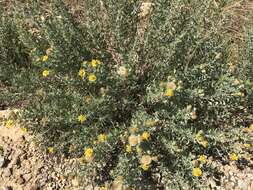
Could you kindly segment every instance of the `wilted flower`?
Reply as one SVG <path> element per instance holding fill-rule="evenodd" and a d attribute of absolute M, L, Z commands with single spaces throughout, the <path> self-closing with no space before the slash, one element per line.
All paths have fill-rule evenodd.
<path fill-rule="evenodd" d="M 152 160 L 152 157 L 148 155 L 143 155 L 141 158 L 140 163 L 143 165 L 147 165 L 151 164 Z"/>
<path fill-rule="evenodd" d="M 128 71 L 124 66 L 120 66 L 117 71 L 118 74 L 122 77 L 127 77 L 128 75 Z"/>
<path fill-rule="evenodd" d="M 175 90 L 176 88 L 176 84 L 174 82 L 170 82 L 167 84 L 167 88 L 170 89 Z"/>
<path fill-rule="evenodd" d="M 136 146 L 138 143 L 138 137 L 135 135 L 130 135 L 128 139 L 130 145 L 132 146 Z"/>

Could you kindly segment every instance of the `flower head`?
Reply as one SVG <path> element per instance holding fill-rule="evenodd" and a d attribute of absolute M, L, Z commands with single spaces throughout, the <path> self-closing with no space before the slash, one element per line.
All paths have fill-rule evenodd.
<path fill-rule="evenodd" d="M 42 61 L 45 62 L 47 61 L 49 57 L 47 56 L 49 55 L 45 55 L 42 57 Z"/>
<path fill-rule="evenodd" d="M 97 65 L 101 64 L 101 61 L 97 59 L 91 59 L 93 60 L 89 63 L 91 64 L 93 68 L 97 67 Z"/>
<path fill-rule="evenodd" d="M 147 165 L 151 164 L 152 160 L 152 157 L 148 155 L 143 155 L 141 158 L 140 163 L 143 165 Z"/>
<path fill-rule="evenodd" d="M 94 152 L 92 148 L 88 148 L 86 149 L 84 154 L 86 159 L 90 159 L 93 158 L 94 154 Z"/>
<path fill-rule="evenodd" d="M 98 141 L 102 143 L 106 141 L 107 137 L 106 134 L 100 134 L 98 137 Z"/>
<path fill-rule="evenodd" d="M 175 90 L 176 88 L 176 84 L 174 82 L 170 82 L 167 84 L 167 88 L 170 89 Z"/>
<path fill-rule="evenodd" d="M 141 139 L 146 141 L 149 140 L 150 136 L 150 133 L 145 131 L 145 133 L 144 131 L 141 137 L 143 138 Z"/>
<path fill-rule="evenodd" d="M 54 147 L 48 147 L 48 149 L 47 149 L 49 154 L 53 154 L 55 150 L 54 151 Z"/>
<path fill-rule="evenodd" d="M 196 177 L 200 177 L 202 174 L 202 170 L 199 168 L 193 168 L 192 173 L 192 175 Z"/>
<path fill-rule="evenodd" d="M 80 69 L 78 75 L 83 79 L 86 73 L 84 69 Z"/>
<path fill-rule="evenodd" d="M 142 166 L 141 164 L 141 168 L 145 171 L 148 171 L 150 167 L 151 166 L 147 165 L 143 164 Z"/>
<path fill-rule="evenodd" d="M 48 71 L 47 69 L 43 71 L 42 74 L 43 77 L 46 77 L 50 74 L 49 69 Z"/>
<path fill-rule="evenodd" d="M 166 96 L 169 97 L 173 97 L 174 95 L 174 90 L 169 88 L 166 90 Z"/>
<path fill-rule="evenodd" d="M 200 141 L 199 144 L 200 144 L 205 148 L 207 148 L 209 144 L 207 140 L 202 140 L 204 141 Z"/>
<path fill-rule="evenodd" d="M 126 145 L 126 152 L 131 153 L 132 151 L 132 147 L 130 145 Z"/>
<path fill-rule="evenodd" d="M 97 79 L 96 75 L 94 74 L 89 74 L 88 79 L 90 82 L 95 82 Z"/>
<path fill-rule="evenodd" d="M 128 139 L 130 145 L 132 146 L 136 146 L 138 143 L 138 137 L 135 135 L 130 135 Z"/>
<path fill-rule="evenodd" d="M 22 132 L 26 133 L 28 130 L 27 128 L 23 127 L 21 128 L 20 128 Z"/>
<path fill-rule="evenodd" d="M 6 121 L 5 125 L 8 129 L 9 128 L 13 127 L 14 123 L 14 121 L 10 119 Z"/>
<path fill-rule="evenodd" d="M 246 148 L 250 148 L 251 146 L 251 144 L 245 143 L 244 146 Z"/>
<path fill-rule="evenodd" d="M 239 158 L 237 154 L 236 153 L 232 153 L 229 157 L 231 161 L 237 161 Z"/>
<path fill-rule="evenodd" d="M 207 157 L 204 155 L 200 155 L 198 159 L 200 162 L 205 163 L 207 162 Z"/>
<path fill-rule="evenodd" d="M 120 66 L 117 71 L 118 75 L 122 76 L 120 77 L 125 77 L 125 79 L 128 75 L 128 71 L 126 67 L 122 66 Z"/>
<path fill-rule="evenodd" d="M 253 130 L 253 123 L 252 123 L 249 128 L 252 132 Z"/>
<path fill-rule="evenodd" d="M 78 121 L 82 124 L 83 123 L 87 120 L 87 116 L 85 115 L 79 115 L 78 117 Z"/>

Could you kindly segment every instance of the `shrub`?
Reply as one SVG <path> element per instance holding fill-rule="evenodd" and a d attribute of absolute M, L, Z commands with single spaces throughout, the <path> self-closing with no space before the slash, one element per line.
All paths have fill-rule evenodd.
<path fill-rule="evenodd" d="M 229 155 L 233 153 L 233 161 L 241 153 L 242 149 L 233 147 L 234 142 L 248 143 L 250 136 L 242 134 L 241 127 L 245 126 L 245 118 L 250 105 L 248 100 L 251 89 L 246 89 L 246 84 L 229 71 L 228 54 L 229 41 L 224 40 L 219 31 L 224 3 L 215 4 L 211 1 L 197 1 L 157 0 L 151 4 L 138 1 L 112 1 L 86 0 L 82 2 L 85 8 L 83 20 L 78 20 L 71 14 L 68 6 L 60 0 L 53 0 L 50 7 L 44 10 L 41 2 L 33 1 L 32 5 L 19 7 L 15 12 L 14 21 L 20 42 L 28 51 L 32 70 L 31 83 L 37 90 L 29 106 L 23 113 L 24 121 L 30 130 L 41 136 L 45 147 L 54 147 L 57 153 L 72 157 L 79 157 L 83 165 L 79 174 L 89 177 L 100 185 L 121 178 L 127 187 L 142 189 L 154 189 L 158 188 L 173 189 L 201 189 L 202 176 L 207 177 L 215 169 L 210 162 L 206 162 L 206 157 L 228 161 Z"/>

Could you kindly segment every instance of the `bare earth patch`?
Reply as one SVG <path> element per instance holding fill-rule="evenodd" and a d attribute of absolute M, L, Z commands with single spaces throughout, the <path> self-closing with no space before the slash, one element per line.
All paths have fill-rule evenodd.
<path fill-rule="evenodd" d="M 25 132 L 16 124 L 12 127 L 8 128 L 3 125 L 0 125 L 0 189 L 7 190 L 64 190 L 62 189 L 71 190 L 86 189 L 84 190 L 100 189 L 97 187 L 87 186 L 82 188 L 77 176 L 75 175 L 75 171 L 78 167 L 79 162 L 78 159 L 69 159 L 56 157 L 55 155 L 44 152 L 34 143 L 32 136 Z M 253 190 L 253 172 L 252 168 L 248 167 L 240 170 L 235 163 L 228 165 L 223 165 L 219 163 L 213 163 L 219 168 L 221 173 L 220 178 L 215 179 L 215 178 L 207 180 L 207 184 L 209 184 L 210 189 L 225 190 Z M 9 114 L 9 111 L 0 111 L 0 119 L 8 118 Z M 122 186 L 114 187 L 108 189 L 123 190 Z"/>

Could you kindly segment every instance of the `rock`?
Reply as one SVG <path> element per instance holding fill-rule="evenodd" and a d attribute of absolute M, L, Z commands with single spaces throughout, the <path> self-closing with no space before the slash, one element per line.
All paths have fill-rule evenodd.
<path fill-rule="evenodd" d="M 32 174 L 30 173 L 26 174 L 24 174 L 23 177 L 24 178 L 26 182 L 30 181 L 32 177 Z"/>
<path fill-rule="evenodd" d="M 73 178 L 75 179 L 72 179 L 72 184 L 74 187 L 78 187 L 79 186 L 79 182 L 77 178 Z"/>
<path fill-rule="evenodd" d="M 226 189 L 228 189 L 232 190 L 234 187 L 234 183 L 232 182 L 230 182 L 225 185 Z"/>
<path fill-rule="evenodd" d="M 247 190 L 249 185 L 247 182 L 240 180 L 238 180 L 238 187 L 242 190 Z"/>
<path fill-rule="evenodd" d="M 22 176 L 18 176 L 16 180 L 16 182 L 20 185 L 24 184 L 25 182 L 24 178 Z"/>
<path fill-rule="evenodd" d="M 250 186 L 249 189 L 250 190 L 252 190 L 253 188 L 253 181 L 252 181 Z"/>
<path fill-rule="evenodd" d="M 1 190 L 12 190 L 14 189 L 10 186 L 3 186 Z"/>
<path fill-rule="evenodd" d="M 11 176 L 12 174 L 12 170 L 10 168 L 6 168 L 8 169 L 4 170 L 3 174 L 4 178 L 5 176 L 6 178 Z"/>
<path fill-rule="evenodd" d="M 6 159 L 2 156 L 0 156 L 0 168 L 1 168 L 5 167 L 6 163 Z"/>
<path fill-rule="evenodd" d="M 32 185 L 30 188 L 30 190 L 39 190 L 39 187 L 36 185 Z"/>

